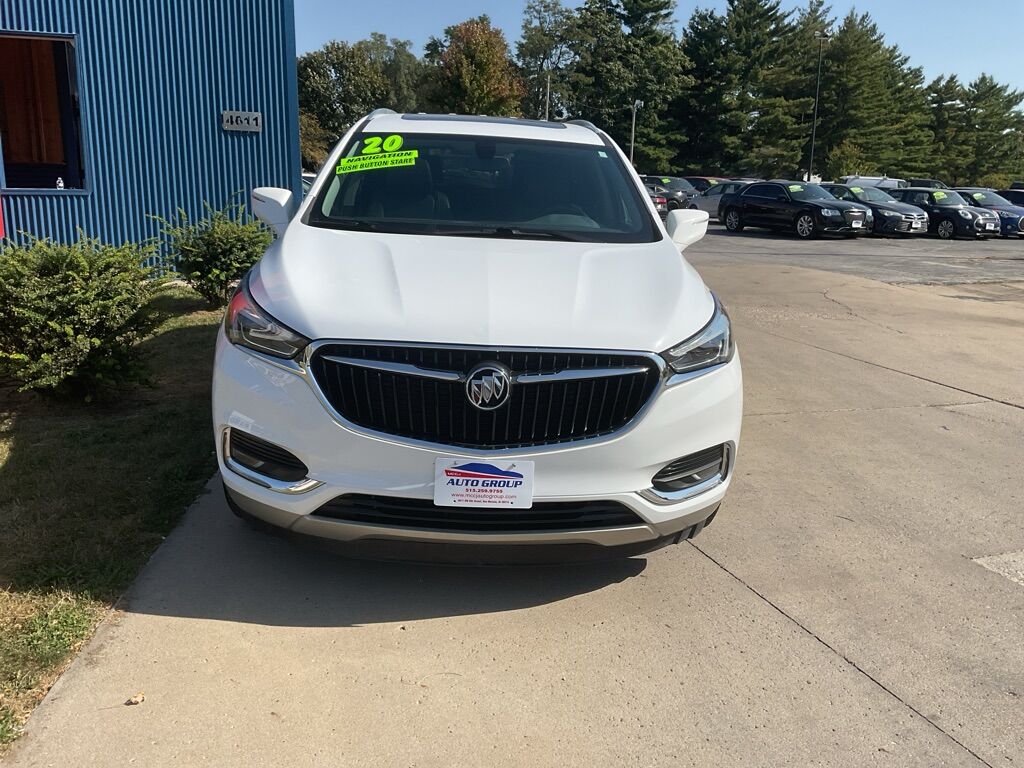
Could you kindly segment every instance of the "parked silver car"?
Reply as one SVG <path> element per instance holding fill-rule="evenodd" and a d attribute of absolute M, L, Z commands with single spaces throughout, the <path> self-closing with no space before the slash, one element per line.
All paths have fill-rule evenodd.
<path fill-rule="evenodd" d="M 739 191 L 743 187 L 750 183 L 750 180 L 726 180 L 713 185 L 692 200 L 690 208 L 706 211 L 712 220 L 718 221 L 719 202 L 722 195 Z"/>

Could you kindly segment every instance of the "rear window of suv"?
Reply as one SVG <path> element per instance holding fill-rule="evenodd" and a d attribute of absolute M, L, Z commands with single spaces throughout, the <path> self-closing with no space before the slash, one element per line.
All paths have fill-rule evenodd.
<path fill-rule="evenodd" d="M 597 242 L 650 242 L 661 238 L 645 199 L 615 152 L 607 146 L 467 135 L 392 134 L 361 133 L 346 147 L 306 218 L 311 226 L 408 234 L 519 237 Z"/>

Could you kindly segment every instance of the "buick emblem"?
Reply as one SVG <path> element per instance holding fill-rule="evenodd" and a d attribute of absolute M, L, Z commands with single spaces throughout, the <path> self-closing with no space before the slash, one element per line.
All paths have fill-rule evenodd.
<path fill-rule="evenodd" d="M 478 409 L 486 411 L 494 410 L 506 404 L 510 395 L 512 383 L 509 373 L 504 367 L 491 363 L 476 366 L 470 373 L 466 382 L 466 392 L 469 402 Z"/>

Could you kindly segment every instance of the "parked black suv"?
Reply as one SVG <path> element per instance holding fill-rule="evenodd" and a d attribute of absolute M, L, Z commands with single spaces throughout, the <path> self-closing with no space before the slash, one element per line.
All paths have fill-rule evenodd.
<path fill-rule="evenodd" d="M 736 193 L 723 195 L 719 204 L 719 220 L 724 222 L 728 231 L 737 232 L 748 226 L 793 230 L 801 239 L 808 239 L 823 233 L 834 233 L 852 236 L 868 233 L 873 226 L 873 215 L 870 209 L 862 204 L 839 200 L 819 185 L 794 181 L 754 182 Z"/>
<path fill-rule="evenodd" d="M 685 179 L 677 177 L 646 175 L 641 175 L 641 180 L 647 185 L 652 185 L 659 188 L 659 192 L 665 195 L 668 202 L 668 210 L 674 210 L 678 208 L 685 209 L 689 207 L 691 202 L 698 194 L 697 190 Z"/>
<path fill-rule="evenodd" d="M 1019 189 L 1015 188 L 1003 190 L 998 190 L 997 193 L 998 194 L 1012 203 L 1016 205 L 1024 205 L 1024 188 Z"/>
<path fill-rule="evenodd" d="M 935 179 L 919 178 L 908 178 L 908 186 L 913 187 L 939 189 L 948 189 L 948 185 L 941 181 Z"/>
<path fill-rule="evenodd" d="M 925 234 L 929 227 L 928 215 L 919 208 L 896 200 L 886 191 L 875 187 L 824 183 L 820 185 L 840 200 L 860 203 L 871 209 L 874 219 L 873 233 L 882 235 L 901 234 Z"/>
<path fill-rule="evenodd" d="M 919 207 L 929 215 L 930 223 L 929 231 L 933 232 L 943 239 L 953 239 L 958 236 L 977 237 L 998 236 L 1000 232 L 999 218 L 995 213 L 986 209 L 972 207 L 954 190 L 943 190 L 912 187 L 888 191 L 898 200 Z"/>

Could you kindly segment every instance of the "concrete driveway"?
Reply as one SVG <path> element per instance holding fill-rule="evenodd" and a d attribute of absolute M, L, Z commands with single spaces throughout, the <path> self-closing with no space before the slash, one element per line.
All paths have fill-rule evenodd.
<path fill-rule="evenodd" d="M 910 253 L 906 264 L 880 269 L 878 262 L 898 259 L 887 242 L 856 242 L 874 280 L 856 275 L 856 262 L 818 264 L 827 245 L 759 235 L 730 239 L 715 231 L 690 257 L 727 303 L 737 328 L 746 372 L 746 417 L 735 486 L 716 522 L 694 541 L 643 558 L 583 568 L 466 569 L 346 561 L 328 552 L 254 533 L 233 518 L 212 486 L 154 557 L 125 601 L 40 706 L 8 760 L 12 766 L 485 766 L 1018 766 L 1024 763 L 1024 367 L 1024 284 L 990 282 L 1024 277 L 1024 265 L 1008 245 L 995 273 L 979 286 L 949 281 L 943 259 L 976 259 L 976 278 L 988 257 Z M 936 261 L 940 285 L 924 285 L 928 261 Z M 137 707 L 121 703 L 140 690 L 147 698 Z"/>

